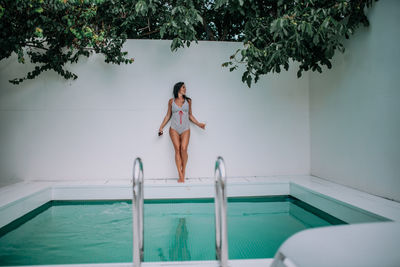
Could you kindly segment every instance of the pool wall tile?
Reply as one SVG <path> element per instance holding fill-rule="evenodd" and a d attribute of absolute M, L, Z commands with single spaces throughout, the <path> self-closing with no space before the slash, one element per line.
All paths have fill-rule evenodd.
<path fill-rule="evenodd" d="M 290 192 L 289 183 L 285 182 L 273 182 L 267 183 L 253 182 L 249 182 L 246 184 L 229 184 L 227 187 L 227 196 L 233 196 L 237 197 L 242 196 L 263 196 L 267 195 L 269 196 L 282 195 L 289 195 Z"/>
<path fill-rule="evenodd" d="M 53 186 L 53 191 L 52 200 L 78 200 L 117 199 L 131 199 L 132 195 L 130 186 L 92 186 L 84 185 L 74 186 Z M 157 184 L 153 182 L 149 183 L 145 183 L 144 194 L 144 199 L 155 199 L 176 198 L 214 198 L 214 184 L 210 182 L 202 183 L 194 183 L 181 185 L 174 183 Z M 285 195 L 289 195 L 289 184 L 286 182 L 273 182 L 269 183 L 261 182 L 254 182 L 233 180 L 227 187 L 227 192 L 228 196 L 237 197 L 244 196 Z"/>
<path fill-rule="evenodd" d="M 24 197 L 8 204 L 0 207 L 0 228 L 15 220 L 20 217 L 29 212 L 37 208 L 51 200 L 51 188 L 46 188 L 41 190 L 30 195 Z"/>
<path fill-rule="evenodd" d="M 376 222 L 385 220 L 385 218 L 369 212 L 362 210 L 350 205 L 319 193 L 293 183 L 290 183 L 290 194 L 294 197 L 311 205 L 347 223 L 355 223 L 372 222 L 376 221 Z"/>
<path fill-rule="evenodd" d="M 107 186 L 97 185 L 95 186 L 86 185 L 82 186 L 54 186 L 52 189 L 52 200 L 98 200 L 103 199 L 107 200 L 130 199 L 132 198 L 131 187 L 127 186 Z"/>

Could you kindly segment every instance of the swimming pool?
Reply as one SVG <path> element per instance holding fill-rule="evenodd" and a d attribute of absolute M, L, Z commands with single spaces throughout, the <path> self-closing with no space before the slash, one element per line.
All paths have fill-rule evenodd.
<path fill-rule="evenodd" d="M 252 212 L 239 212 L 242 216 L 240 220 L 234 222 L 228 221 L 229 239 L 229 256 L 233 266 L 264 266 L 272 256 L 258 255 L 264 259 L 257 259 L 258 263 L 251 265 L 256 260 L 233 260 L 248 257 L 258 257 L 247 253 L 236 253 L 234 249 L 243 243 L 242 250 L 254 251 L 254 247 L 265 247 L 264 252 L 269 247 L 256 239 L 262 234 L 249 235 L 245 230 L 255 228 L 246 223 L 251 218 L 256 222 L 264 216 L 257 211 L 256 206 L 267 204 L 266 197 L 254 198 L 256 196 L 283 196 L 291 195 L 347 223 L 353 223 L 388 220 L 383 217 L 395 220 L 400 216 L 398 204 L 336 185 L 332 185 L 325 181 L 312 177 L 301 177 L 301 179 L 289 179 L 268 177 L 260 179 L 249 178 L 245 179 L 230 179 L 227 195 L 231 196 L 228 210 L 230 218 L 238 219 L 240 216 L 233 216 L 235 208 L 231 208 L 232 204 L 238 207 L 248 202 L 252 205 Z M 213 203 L 210 199 L 213 195 L 213 182 L 189 180 L 185 185 L 178 185 L 175 181 L 147 180 L 145 186 L 145 196 L 146 206 L 161 207 L 165 214 L 171 215 L 174 219 L 170 221 L 164 221 L 162 231 L 158 231 L 158 240 L 164 245 L 152 250 L 150 246 L 153 238 L 149 238 L 146 229 L 152 225 L 146 218 L 153 216 L 153 220 L 159 221 L 166 218 L 158 212 L 147 214 L 152 209 L 147 209 L 145 220 L 145 261 L 151 261 L 174 260 L 188 259 L 192 261 L 199 259 L 198 255 L 210 255 L 202 258 L 215 260 L 215 249 L 214 222 L 212 218 L 208 223 L 201 224 L 202 228 L 208 229 L 196 242 L 210 238 L 211 244 L 203 247 L 198 251 L 193 251 L 192 240 L 196 233 L 204 233 L 198 230 L 193 231 L 193 215 L 210 205 L 212 210 L 207 212 L 213 216 Z M 91 182 L 87 184 L 60 183 L 24 184 L 18 185 L 14 188 L 1 191 L 0 200 L 7 198 L 7 203 L 0 203 L 0 227 L 27 213 L 25 217 L 29 217 L 30 211 L 42 206 L 48 214 L 60 214 L 56 210 L 71 206 L 76 208 L 82 204 L 86 207 L 104 204 L 107 209 L 117 212 L 130 211 L 128 201 L 108 201 L 118 199 L 128 199 L 131 195 L 131 187 L 128 181 L 123 183 L 103 185 Z M 179 253 L 169 249 L 174 243 L 187 244 L 189 254 L 185 252 Z M 184 205 L 200 206 L 193 211 L 185 212 L 183 217 L 173 209 L 182 210 Z M 121 240 L 118 234 L 108 234 L 97 231 L 98 235 L 110 240 Z M 107 262 L 115 262 L 115 259 L 106 262 L 101 257 L 106 253 L 101 253 L 99 257 L 86 259 L 88 263 Z M 117 243 L 122 254 L 131 254 L 131 242 L 128 246 Z M 298 206 L 289 201 L 289 213 L 296 214 Z M 232 244 L 231 231 L 238 235 L 239 242 Z M 248 236 L 254 245 L 246 244 L 239 238 Z M 128 225 L 125 231 L 117 231 L 126 234 L 131 239 L 132 231 Z M 88 246 L 74 254 L 87 254 Z M 269 232 L 263 226 L 262 231 L 268 232 L 268 238 L 274 237 L 275 233 Z M 87 231 L 98 228 L 93 226 L 81 231 L 82 236 Z M 101 241 L 97 239 L 97 245 L 106 246 L 107 241 Z M 53 228 L 60 232 L 64 228 L 59 224 Z M 276 206 L 282 205 L 281 201 L 269 201 Z M 62 264 L 69 263 L 71 258 L 63 256 L 66 260 Z M 54 252 L 57 246 L 53 244 L 49 250 Z M 187 199 L 171 200 L 171 196 Z M 175 238 L 177 232 L 182 233 L 179 238 Z M 203 198 L 190 200 L 188 204 L 187 198 Z M 186 231 L 189 243 L 184 238 Z M 124 262 L 131 262 L 128 256 Z M 113 215 L 114 219 L 118 218 L 119 214 Z M 153 228 L 152 233 L 157 233 L 156 228 Z M 132 219 L 125 219 L 125 224 Z M 353 201 L 358 207 L 351 205 Z M 115 224 L 114 220 L 107 224 Z M 112 255 L 117 257 L 118 251 Z M 39 240 L 44 240 L 45 234 Z M 282 225 L 276 221 L 275 225 Z M 43 231 L 43 226 L 38 229 Z M 230 226 L 235 224 L 239 227 Z"/>
<path fill-rule="evenodd" d="M 55 264 L 125 262 L 132 262 L 132 226 L 131 203 L 127 201 L 50 201 L 17 222 L 6 227 L 0 233 L 0 265 Z M 229 259 L 272 258 L 279 247 L 289 236 L 304 229 L 346 223 L 295 198 L 288 196 L 277 196 L 273 197 L 230 198 L 228 202 Z M 214 203 L 212 199 L 169 199 L 167 200 L 146 200 L 144 208 L 144 262 L 166 261 L 215 260 L 215 247 Z"/>

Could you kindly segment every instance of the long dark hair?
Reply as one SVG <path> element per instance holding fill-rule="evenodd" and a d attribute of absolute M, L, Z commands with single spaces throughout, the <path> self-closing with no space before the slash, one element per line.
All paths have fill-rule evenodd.
<path fill-rule="evenodd" d="M 181 87 L 183 86 L 184 82 L 179 82 L 175 84 L 173 90 L 173 94 L 175 99 L 178 98 L 178 93 Z M 191 98 L 190 98 L 185 95 L 183 95 L 183 98 L 186 100 L 191 100 Z"/>

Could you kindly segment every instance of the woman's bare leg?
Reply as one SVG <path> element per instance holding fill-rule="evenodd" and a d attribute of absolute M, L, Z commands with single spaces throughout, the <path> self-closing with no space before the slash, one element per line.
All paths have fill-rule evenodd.
<path fill-rule="evenodd" d="M 182 163 L 182 166 L 183 182 L 185 177 L 185 172 L 186 166 L 188 159 L 188 152 L 187 152 L 190 136 L 190 130 L 186 130 L 188 131 L 183 132 L 180 137 L 180 147 Z"/>
<path fill-rule="evenodd" d="M 182 170 L 182 161 L 180 149 L 181 145 L 180 137 L 177 131 L 176 131 L 171 128 L 170 127 L 169 133 L 174 147 L 175 153 L 175 160 L 179 176 L 179 178 L 178 182 L 182 182 L 184 179 L 183 173 Z"/>

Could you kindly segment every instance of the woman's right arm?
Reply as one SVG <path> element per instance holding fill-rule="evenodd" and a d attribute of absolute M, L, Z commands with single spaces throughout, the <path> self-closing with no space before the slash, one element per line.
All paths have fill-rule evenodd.
<path fill-rule="evenodd" d="M 172 114 L 172 104 L 173 98 L 169 100 L 168 104 L 168 108 L 167 113 L 163 120 L 159 129 L 159 135 L 162 135 L 163 131 L 163 129 L 170 119 Z"/>

